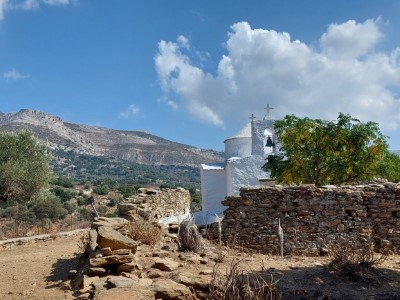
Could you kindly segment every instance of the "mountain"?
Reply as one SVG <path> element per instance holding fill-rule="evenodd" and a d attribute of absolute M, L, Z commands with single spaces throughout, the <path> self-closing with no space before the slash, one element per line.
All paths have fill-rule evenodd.
<path fill-rule="evenodd" d="M 0 131 L 16 131 L 25 128 L 31 130 L 38 138 L 42 142 L 48 145 L 51 149 L 101 157 L 111 157 L 141 164 L 156 165 L 197 166 L 202 163 L 209 162 L 219 162 L 223 161 L 223 153 L 217 151 L 205 149 L 201 149 L 191 146 L 173 142 L 151 134 L 141 131 L 129 131 L 117 130 L 65 122 L 61 118 L 36 110 L 23 109 L 18 112 L 6 114 L 0 112 Z"/>

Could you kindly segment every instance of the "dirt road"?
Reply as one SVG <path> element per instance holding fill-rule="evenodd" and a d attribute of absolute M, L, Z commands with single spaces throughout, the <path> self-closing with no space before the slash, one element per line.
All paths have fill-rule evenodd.
<path fill-rule="evenodd" d="M 68 284 L 68 270 L 74 269 L 77 263 L 75 253 L 79 251 L 77 244 L 80 236 L 74 236 L 58 238 L 44 242 L 35 243 L 25 246 L 12 247 L 11 249 L 0 250 L 0 272 L 1 276 L 0 291 L 0 299 L 25 299 L 42 300 L 47 299 L 51 300 L 66 299 L 73 299 L 71 290 L 64 291 L 60 288 L 64 282 Z"/>

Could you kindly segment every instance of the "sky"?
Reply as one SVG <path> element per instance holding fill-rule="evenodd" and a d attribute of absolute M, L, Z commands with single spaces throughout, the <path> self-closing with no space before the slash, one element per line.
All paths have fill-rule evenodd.
<path fill-rule="evenodd" d="M 121 0 L 0 0 L 0 112 L 13 113 L 23 109 L 35 109 L 61 117 L 64 121 L 124 130 L 142 130 L 173 141 L 203 148 L 223 150 L 223 141 L 233 135 L 249 122 L 252 113 L 260 120 L 265 116 L 267 104 L 273 107 L 272 115 L 275 120 L 291 113 L 301 117 L 335 120 L 340 112 L 365 121 L 375 121 L 389 138 L 390 149 L 400 149 L 400 0 L 325 0 L 290 1 L 286 0 L 196 0 L 149 0 L 143 1 Z"/>

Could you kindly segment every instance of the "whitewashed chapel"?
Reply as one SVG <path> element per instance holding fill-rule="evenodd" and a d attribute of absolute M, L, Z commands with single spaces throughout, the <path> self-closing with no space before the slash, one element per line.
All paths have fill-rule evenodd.
<path fill-rule="evenodd" d="M 270 175 L 261 169 L 267 156 L 275 153 L 277 143 L 274 128 L 274 122 L 270 113 L 271 108 L 268 104 L 267 109 L 267 115 L 261 120 L 256 120 L 253 114 L 250 118 L 251 122 L 245 125 L 238 133 L 224 141 L 225 145 L 225 162 L 220 164 L 202 164 L 200 168 L 201 177 L 202 211 L 195 214 L 195 220 L 197 224 L 207 224 L 215 222 L 225 209 L 221 202 L 226 196 L 238 194 L 241 187 L 259 185 L 260 182 L 268 178 Z"/>

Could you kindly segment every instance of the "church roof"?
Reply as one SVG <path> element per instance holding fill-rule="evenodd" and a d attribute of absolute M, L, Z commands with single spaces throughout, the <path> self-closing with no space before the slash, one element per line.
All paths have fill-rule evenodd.
<path fill-rule="evenodd" d="M 251 131 L 251 123 L 249 122 L 240 130 L 234 135 L 227 139 L 227 140 L 232 139 L 241 138 L 245 138 L 249 137 L 250 138 L 252 136 Z"/>

